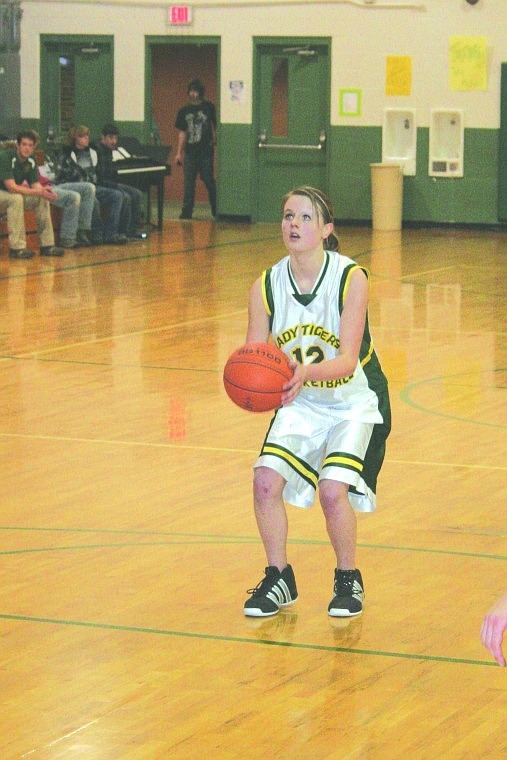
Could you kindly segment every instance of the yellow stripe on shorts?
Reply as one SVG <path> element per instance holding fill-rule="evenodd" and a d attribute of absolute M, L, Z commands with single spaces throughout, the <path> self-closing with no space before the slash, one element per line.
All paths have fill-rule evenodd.
<path fill-rule="evenodd" d="M 346 456 L 340 455 L 332 455 L 332 454 L 325 458 L 322 466 L 343 466 L 349 469 L 352 469 L 360 473 L 362 472 L 364 463 Z"/>
<path fill-rule="evenodd" d="M 312 484 L 313 484 L 316 489 L 318 482 L 318 474 L 304 465 L 301 461 L 284 449 L 270 444 L 265 444 L 262 448 L 261 455 L 273 455 L 287 462 L 299 475 Z"/>

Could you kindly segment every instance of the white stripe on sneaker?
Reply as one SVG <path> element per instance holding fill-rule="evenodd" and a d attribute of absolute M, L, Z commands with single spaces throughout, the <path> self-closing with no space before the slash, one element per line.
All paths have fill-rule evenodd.
<path fill-rule="evenodd" d="M 294 600 L 292 599 L 289 588 L 283 578 L 280 578 L 273 586 L 266 595 L 269 599 L 279 607 L 292 604 Z"/>
<path fill-rule="evenodd" d="M 357 580 L 354 580 L 352 591 L 352 596 L 358 600 L 358 601 L 363 602 L 364 598 L 364 592 L 360 584 Z"/>

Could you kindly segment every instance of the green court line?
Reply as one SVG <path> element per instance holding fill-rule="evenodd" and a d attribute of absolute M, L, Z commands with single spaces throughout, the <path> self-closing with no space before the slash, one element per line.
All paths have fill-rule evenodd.
<path fill-rule="evenodd" d="M 108 548 L 127 546 L 164 545 L 171 545 L 175 543 L 250 543 L 261 544 L 260 538 L 255 536 L 244 536 L 224 534 L 206 534 L 187 532 L 157 531 L 146 531 L 131 529 L 108 529 L 11 526 L 0 526 L 0 532 L 16 531 L 23 532 L 85 533 L 115 535 L 164 536 L 172 537 L 175 541 L 161 542 L 136 542 L 105 544 L 77 545 L 71 546 L 32 548 L 0 551 L 0 555 L 7 554 L 17 554 L 34 552 Z M 396 551 L 412 553 L 424 553 L 451 556 L 460 556 L 473 558 L 506 561 L 507 555 L 502 555 L 441 549 L 392 545 L 379 545 L 359 542 L 357 547 L 383 551 Z M 328 540 L 288 538 L 288 543 L 292 545 L 311 546 L 328 546 Z"/>
<path fill-rule="evenodd" d="M 28 622 L 88 628 L 99 630 L 107 630 L 203 640 L 243 644 L 249 644 L 290 648 L 314 651 L 323 651 L 335 653 L 352 654 L 410 660 L 493 667 L 499 667 L 495 662 L 489 661 L 431 655 L 375 650 L 283 641 L 276 641 L 264 639 L 253 639 L 245 637 L 219 635 L 145 627 L 117 625 L 113 624 L 48 618 L 20 615 L 13 615 L 0 613 L 0 619 L 9 621 Z"/>
<path fill-rule="evenodd" d="M 49 274 L 72 271 L 86 268 L 153 258 L 190 253 L 206 250 L 219 249 L 234 246 L 242 246 L 259 243 L 266 241 L 277 240 L 281 242 L 281 236 L 277 230 L 278 234 L 235 241 L 226 241 L 222 243 L 212 243 L 186 248 L 188 247 L 162 252 L 149 252 L 141 254 L 111 259 L 103 259 L 70 266 L 62 266 L 58 268 L 49 268 L 35 271 L 23 272 L 12 274 L 0 275 L 0 281 L 4 280 Z M 424 242 L 425 238 L 423 237 L 417 240 L 405 242 L 404 247 L 421 246 Z M 368 248 L 353 255 L 354 260 L 372 254 L 372 248 Z M 434 239 L 433 235 L 427 235 L 426 239 Z M 394 279 L 389 277 L 381 277 L 389 280 Z M 387 246 L 388 249 L 393 246 Z"/>
<path fill-rule="evenodd" d="M 0 355 L 0 359 L 18 361 L 33 361 L 51 363 L 66 364 L 84 366 L 90 366 L 109 367 L 117 369 L 142 369 L 159 370 L 173 372 L 188 372 L 204 374 L 223 374 L 223 368 L 211 369 L 193 366 L 189 367 L 183 367 L 145 364 L 133 363 L 135 364 L 99 361 L 81 360 L 67 360 L 59 358 L 48 358 L 34 354 L 30 355 Z M 114 341 L 114 336 L 109 339 Z"/>
<path fill-rule="evenodd" d="M 72 265 L 55 268 L 40 269 L 35 271 L 28 271 L 0 276 L 0 281 L 25 277 L 73 271 L 91 267 L 104 266 L 119 263 L 127 263 L 142 260 L 159 258 L 165 256 L 170 256 L 182 254 L 188 254 L 199 251 L 224 248 L 234 246 L 240 247 L 246 245 L 261 243 L 265 241 L 280 240 L 281 235 L 275 235 L 257 238 L 200 245 L 161 252 L 149 252 L 141 254 L 117 258 L 109 258 L 85 262 L 81 264 Z"/>
<path fill-rule="evenodd" d="M 35 553 L 87 550 L 115 548 L 140 547 L 160 547 L 177 545 L 202 544 L 208 545 L 217 544 L 235 544 L 254 543 L 254 540 L 240 539 L 205 539 L 200 538 L 190 539 L 191 538 L 171 541 L 131 542 L 112 543 L 83 545 L 56 546 L 29 548 L 9 550 L 0 550 L 0 556 L 28 554 Z"/>
<path fill-rule="evenodd" d="M 438 376 L 422 380 L 409 384 L 402 388 L 399 395 L 402 401 L 412 408 L 422 411 L 428 414 L 475 425 L 491 427 L 499 429 L 505 429 L 506 425 L 492 422 L 469 419 L 465 417 L 450 414 L 426 407 L 412 400 L 411 394 L 414 389 L 431 384 L 436 384 L 456 378 L 501 372 L 506 372 L 507 368 L 503 367 L 487 370 L 477 370 L 473 372 L 467 372 L 444 376 Z M 502 390 L 502 385 L 497 389 Z"/>

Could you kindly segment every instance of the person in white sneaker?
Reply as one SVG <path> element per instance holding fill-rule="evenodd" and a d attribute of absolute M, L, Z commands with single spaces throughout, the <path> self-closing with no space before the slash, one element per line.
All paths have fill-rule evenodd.
<path fill-rule="evenodd" d="M 340 253 L 334 230 L 333 210 L 329 198 L 321 191 L 305 185 L 288 193 L 283 200 L 282 235 L 288 255 L 262 274 L 250 290 L 247 342 L 266 342 L 269 338 L 290 357 L 294 374 L 284 387 L 282 406 L 275 414 L 254 467 L 254 513 L 267 558 L 265 577 L 253 590 L 243 609 L 247 616 L 272 615 L 298 598 L 294 576 L 287 557 L 288 520 L 284 502 L 307 508 L 312 506 L 318 489 L 329 537 L 336 556 L 333 596 L 327 611 L 333 617 L 351 617 L 362 613 L 365 586 L 356 564 L 356 511 L 373 512 L 376 506 L 376 484 L 392 422 L 387 384 L 371 340 L 367 319 L 368 271 Z"/>

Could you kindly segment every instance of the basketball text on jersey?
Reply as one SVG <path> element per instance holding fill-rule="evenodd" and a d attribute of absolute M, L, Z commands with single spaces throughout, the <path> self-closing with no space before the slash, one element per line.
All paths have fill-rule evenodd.
<path fill-rule="evenodd" d="M 335 388 L 348 383 L 353 379 L 353 375 L 345 377 L 322 381 L 305 381 L 304 384 L 305 387 L 321 388 Z"/>
<path fill-rule="evenodd" d="M 280 348 L 292 340 L 296 339 L 300 336 L 312 336 L 317 337 L 334 348 L 339 350 L 340 341 L 337 336 L 322 326 L 310 323 L 305 324 L 299 324 L 293 327 L 286 329 L 281 333 L 276 336 L 276 343 Z"/>

